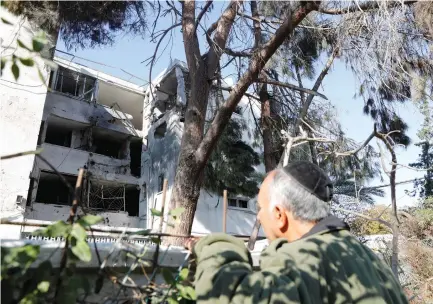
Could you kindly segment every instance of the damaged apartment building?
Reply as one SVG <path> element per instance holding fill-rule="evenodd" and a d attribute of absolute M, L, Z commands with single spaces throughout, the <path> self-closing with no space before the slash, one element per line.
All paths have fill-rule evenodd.
<path fill-rule="evenodd" d="M 2 211 L 14 204 L 22 206 L 21 219 L 48 222 L 68 219 L 72 198 L 70 192 L 58 175 L 59 174 L 74 187 L 79 169 L 84 168 L 86 173 L 83 181 L 81 202 L 89 212 L 101 215 L 105 219 L 101 226 L 139 228 L 157 228 L 159 219 L 151 215 L 150 208 L 161 209 L 163 181 L 168 179 L 167 202 L 170 198 L 176 172 L 184 121 L 184 113 L 189 97 L 188 70 L 183 62 L 175 60 L 146 88 L 128 82 L 63 58 L 54 57 L 59 69 L 47 72 L 48 87 L 38 109 L 33 111 L 33 126 L 24 126 L 29 134 L 37 134 L 37 147 L 41 149 L 40 157 L 34 157 L 33 165 L 20 167 L 19 191 L 2 194 Z M 202 190 L 193 225 L 192 233 L 197 235 L 222 231 L 223 206 L 222 197 Z M 239 235 L 250 235 L 256 216 L 255 203 L 249 198 L 229 195 L 226 229 L 228 233 Z M 242 100 L 241 107 L 248 109 L 239 114 L 251 128 L 255 127 L 250 105 Z M 210 96 L 210 109 L 215 103 L 214 97 Z M 259 116 L 260 107 L 256 106 L 254 115 Z M 10 124 L 18 124 L 11 115 Z M 27 196 L 22 190 L 28 184 Z M 24 106 L 23 111 L 32 111 Z M 26 167 L 30 175 L 25 176 Z"/>
<path fill-rule="evenodd" d="M 143 148 L 142 132 L 144 91 L 137 86 L 60 58 L 54 58 L 59 68 L 49 74 L 49 90 L 46 95 L 37 144 L 42 149 L 41 158 L 35 158 L 33 169 L 30 175 L 30 181 L 25 218 L 30 219 L 49 221 L 64 219 L 68 216 L 72 198 L 71 193 L 55 171 L 61 174 L 71 185 L 75 185 L 79 168 L 84 168 L 86 172 L 82 187 L 82 201 L 87 208 L 102 215 L 107 225 L 138 227 L 145 225 L 146 205 L 146 191 L 141 178 L 141 156 Z"/>

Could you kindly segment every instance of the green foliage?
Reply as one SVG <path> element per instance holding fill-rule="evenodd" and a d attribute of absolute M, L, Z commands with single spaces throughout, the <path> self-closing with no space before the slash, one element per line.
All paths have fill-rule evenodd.
<path fill-rule="evenodd" d="M 366 219 L 361 217 L 358 217 L 350 223 L 351 230 L 354 234 L 363 236 L 364 235 L 373 235 L 388 234 L 390 233 L 390 229 L 384 225 L 379 222 Z M 387 206 L 378 205 L 363 212 L 363 214 L 371 218 L 379 218 L 388 222 L 392 222 L 391 210 L 386 207 Z"/>
<path fill-rule="evenodd" d="M 155 216 L 159 217 L 163 215 L 162 212 L 154 208 L 152 208 L 150 209 L 152 216 Z"/>
<path fill-rule="evenodd" d="M 4 69 L 10 61 L 11 65 L 11 71 L 16 81 L 18 81 L 20 74 L 20 64 L 24 67 L 34 67 L 35 63 L 34 59 L 29 57 L 22 57 L 18 56 L 14 53 L 12 56 L 2 57 L 1 60 L 1 72 L 2 74 Z M 40 31 L 32 38 L 32 47 L 28 46 L 19 39 L 17 39 L 17 43 L 18 49 L 23 49 L 30 53 L 31 56 L 40 55 L 40 52 L 44 49 L 48 42 L 46 36 L 44 32 Z M 46 82 L 41 71 L 41 67 L 37 64 L 37 68 L 38 74 L 43 84 L 46 85 Z M 54 69 L 58 66 L 52 61 L 41 58 L 45 63 Z M 11 23 L 3 18 L 2 17 L 1 22 L 7 25 L 11 25 Z"/>
<path fill-rule="evenodd" d="M 414 192 L 411 194 L 415 195 L 418 194 L 421 199 L 425 199 L 425 198 L 433 196 L 433 145 L 429 141 L 426 141 L 416 144 L 416 146 L 421 147 L 421 152 L 419 155 L 418 161 L 414 163 L 408 165 L 414 168 L 426 170 L 424 176 L 424 180 L 416 180 L 414 183 Z"/>
<path fill-rule="evenodd" d="M 89 214 L 87 214 L 79 219 L 77 222 L 79 224 L 84 227 L 89 227 L 93 225 L 97 224 L 103 221 L 103 219 L 101 216 L 97 216 Z"/>
<path fill-rule="evenodd" d="M 206 166 L 205 171 L 204 188 L 209 191 L 216 194 L 221 195 L 226 188 L 231 195 L 243 195 L 251 197 L 257 194 L 261 175 L 257 173 L 254 167 L 260 164 L 260 158 L 258 153 L 246 143 L 242 139 L 242 132 L 245 128 L 245 124 L 240 119 L 232 118 L 229 122 L 215 148 Z"/>
<path fill-rule="evenodd" d="M 3 1 L 4 5 L 12 14 L 25 16 L 34 24 L 55 38 L 59 32 L 68 49 L 75 48 L 96 47 L 94 46 L 112 44 L 117 33 L 122 32 L 131 32 L 137 34 L 144 34 L 147 24 L 147 20 L 145 12 L 147 3 L 144 1 L 123 1 L 105 2 L 101 1 L 97 2 L 85 1 L 73 2 L 63 1 L 59 2 L 45 1 Z M 33 42 L 33 48 L 38 50 L 41 46 L 35 39 Z"/>
<path fill-rule="evenodd" d="M 43 303 L 47 302 L 46 296 L 53 292 L 53 278 L 52 273 L 53 269 L 49 260 L 43 261 L 35 268 L 29 268 L 38 258 L 40 251 L 39 246 L 33 245 L 25 245 L 25 246 L 13 248 L 1 247 L 1 260 L 2 264 L 1 273 L 2 286 L 8 287 L 10 299 L 4 303 L 15 302 L 26 303 Z M 62 278 L 62 283 L 57 301 L 63 303 L 75 303 L 80 290 L 89 291 L 89 282 L 85 279 L 81 277 L 72 275 L 77 261 L 85 262 L 89 262 L 92 258 L 90 247 L 86 240 L 87 236 L 86 229 L 102 220 L 101 216 L 87 215 L 80 218 L 76 223 L 72 224 L 62 221 L 58 221 L 42 229 L 35 231 L 34 235 L 52 238 L 60 237 L 68 241 L 69 247 L 67 249 L 69 261 L 67 273 L 61 273 Z"/>
<path fill-rule="evenodd" d="M 375 201 L 375 197 L 384 197 L 385 193 L 382 189 L 378 189 L 366 188 L 360 189 L 360 185 L 356 186 L 354 181 L 348 180 L 338 180 L 334 182 L 334 194 L 333 201 L 339 204 L 347 202 L 352 202 L 356 199 L 363 203 L 373 204 Z M 356 196 L 359 194 L 359 197 Z"/>

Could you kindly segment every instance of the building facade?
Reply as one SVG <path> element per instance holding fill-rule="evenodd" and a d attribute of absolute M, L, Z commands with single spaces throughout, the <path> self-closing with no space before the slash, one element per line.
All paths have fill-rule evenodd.
<path fill-rule="evenodd" d="M 1 156 L 32 150 L 41 149 L 40 156 L 28 155 L 2 161 L 2 177 L 1 210 L 3 219 L 46 223 L 68 219 L 72 196 L 62 179 L 75 186 L 79 169 L 84 168 L 86 173 L 83 180 L 81 202 L 88 211 L 102 216 L 105 220 L 100 226 L 135 229 L 157 228 L 159 219 L 151 216 L 150 208 L 162 209 L 162 187 L 164 179 L 168 179 L 167 204 L 170 198 L 175 176 L 183 128 L 183 113 L 188 101 L 188 70 L 183 62 L 173 61 L 146 89 L 134 84 L 60 57 L 53 57 L 58 69 L 51 69 L 41 60 L 46 84 L 41 84 L 37 71 L 27 67 L 16 83 L 9 71 L 5 69 L 2 78 L 2 131 Z M 223 205 L 222 194 L 214 194 L 202 189 L 191 233 L 199 235 L 222 231 Z M 248 197 L 233 196 L 229 194 L 226 229 L 228 233 L 238 235 L 250 235 L 256 216 L 255 201 Z M 244 99 L 241 103 L 242 113 L 233 115 L 246 120 L 250 130 L 245 131 L 245 141 L 250 140 L 247 133 L 255 126 L 252 115 L 259 116 L 260 109 L 256 104 L 252 107 L 256 113 L 252 114 L 249 102 Z M 216 103 L 216 97 L 212 93 L 209 98 L 209 116 Z M 8 38 L 13 39 L 13 29 L 2 38 L 6 44 Z M 30 38 L 33 32 L 29 30 L 26 34 Z M 262 165 L 256 169 L 264 171 Z M 10 84 L 4 91 L 4 84 Z M 8 14 L 8 18 L 17 18 Z"/>

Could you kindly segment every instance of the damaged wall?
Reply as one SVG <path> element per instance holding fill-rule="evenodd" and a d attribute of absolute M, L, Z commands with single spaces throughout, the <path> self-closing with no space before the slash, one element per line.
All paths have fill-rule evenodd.
<path fill-rule="evenodd" d="M 0 156 L 34 150 L 36 147 L 41 119 L 47 90 L 45 85 L 41 81 L 38 71 L 35 67 L 27 67 L 20 64 L 20 77 L 16 83 L 11 71 L 9 62 L 2 73 L 0 81 Z M 28 155 L 7 160 L 1 161 L 0 186 L 0 211 L 3 217 L 21 214 L 26 201 L 29 185 L 29 176 L 33 166 L 34 156 Z M 0 6 L 1 16 L 15 25 L 2 25 L 0 33 L 2 44 L 2 57 L 10 56 L 13 52 L 18 56 L 25 58 L 29 57 L 29 53 L 21 48 L 17 48 L 17 36 L 25 45 L 31 45 L 31 38 L 34 34 L 28 22 L 19 17 L 13 15 Z M 36 65 L 40 66 L 43 77 L 47 80 L 48 73 L 41 58 L 31 55 Z"/>
<path fill-rule="evenodd" d="M 132 129 L 130 125 L 121 120 L 113 118 L 113 110 L 110 109 L 102 105 L 94 104 L 90 104 L 86 102 L 74 99 L 55 92 L 49 92 L 46 97 L 46 101 L 42 119 L 46 120 L 50 114 L 63 118 L 90 125 L 94 125 L 103 128 L 130 135 L 140 134 L 140 132 Z"/>
<path fill-rule="evenodd" d="M 142 166 L 147 170 L 146 179 L 148 186 L 148 208 L 155 208 L 160 210 L 162 205 L 162 196 L 159 178 L 167 178 L 169 185 L 166 200 L 167 205 L 169 202 L 176 172 L 178 158 L 183 129 L 183 124 L 177 108 L 167 112 L 151 125 L 147 131 L 147 145 L 148 151 L 143 158 Z M 211 195 L 202 189 L 199 199 L 191 233 L 202 234 L 222 231 L 222 224 L 223 204 L 221 196 Z M 251 233 L 256 217 L 255 201 L 250 200 L 247 208 L 241 208 L 229 207 L 227 213 L 227 233 L 248 235 Z M 245 142 L 251 142 L 252 140 L 249 134 L 253 134 L 255 123 L 250 124 L 253 117 L 247 100 L 243 100 L 240 104 L 242 111 L 238 118 L 243 119 L 249 124 L 247 130 L 243 132 Z M 177 100 L 182 102 L 187 96 L 184 72 L 181 68 L 175 68 L 176 78 L 178 82 L 176 89 Z M 212 119 L 217 105 L 216 93 L 212 92 L 209 98 L 209 105 L 206 118 Z M 148 216 L 148 227 L 158 227 L 159 217 Z M 164 94 L 156 92 L 156 98 L 165 98 Z M 259 172 L 264 172 L 264 167 L 261 165 L 256 167 Z M 152 104 L 152 97 L 149 90 L 148 103 Z M 160 78 L 165 80 L 166 75 L 172 72 L 169 67 L 168 72 Z M 264 235 L 261 229 L 260 236 Z"/>
<path fill-rule="evenodd" d="M 40 203 L 34 203 L 32 207 L 27 209 L 25 215 L 26 218 L 46 221 L 50 221 L 67 220 L 69 214 L 70 208 L 69 206 L 55 205 Z M 101 223 L 100 225 L 112 227 L 139 227 L 139 217 L 134 217 L 128 216 L 128 212 L 98 212 L 97 214 L 104 218 L 104 223 Z"/>

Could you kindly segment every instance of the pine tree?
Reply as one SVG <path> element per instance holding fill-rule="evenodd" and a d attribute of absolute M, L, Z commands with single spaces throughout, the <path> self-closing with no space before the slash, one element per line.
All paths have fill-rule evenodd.
<path fill-rule="evenodd" d="M 245 124 L 240 118 L 232 118 L 229 122 L 209 160 L 205 169 L 204 187 L 207 191 L 221 195 L 225 189 L 232 195 L 243 195 L 248 197 L 252 197 L 256 195 L 258 191 L 258 185 L 262 176 L 256 170 L 254 166 L 260 165 L 260 159 L 259 155 L 252 147 L 242 140 L 242 131 L 245 130 Z"/>
<path fill-rule="evenodd" d="M 408 164 L 412 167 L 419 169 L 431 169 L 426 171 L 425 175 L 423 180 L 416 180 L 414 183 L 415 193 L 417 193 L 421 199 L 425 199 L 433 196 L 433 145 L 427 141 L 419 143 L 415 145 L 421 147 L 421 152 L 419 155 L 418 161 L 415 163 Z"/>

